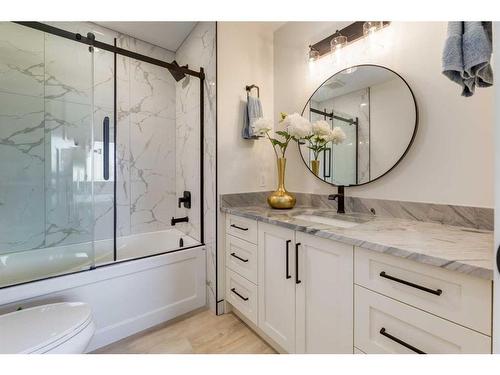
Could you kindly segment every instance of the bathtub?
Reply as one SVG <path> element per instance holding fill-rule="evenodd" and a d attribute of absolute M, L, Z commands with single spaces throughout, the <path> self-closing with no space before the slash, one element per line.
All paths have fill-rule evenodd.
<path fill-rule="evenodd" d="M 114 264 L 113 239 L 94 241 L 94 249 L 91 242 L 83 243 L 17 252 L 0 255 L 0 287 L 8 286 L 86 270 L 104 265 Z M 176 229 L 168 229 L 168 230 L 137 234 L 117 238 L 117 254 L 116 261 L 122 261 L 151 256 L 181 249 L 180 243 L 182 238 L 183 248 L 188 248 L 200 245 L 198 241 Z"/>
<path fill-rule="evenodd" d="M 0 289 L 0 314 L 16 311 L 19 307 L 26 308 L 49 303 L 73 301 L 87 302 L 91 307 L 96 327 L 96 332 L 88 348 L 91 351 L 153 326 L 167 321 L 186 313 L 206 306 L 206 248 L 194 239 L 175 229 L 163 231 L 122 237 L 117 240 L 117 262 L 113 262 L 112 241 L 108 240 L 95 242 L 95 259 L 97 267 L 87 272 L 75 272 L 89 269 L 91 258 L 86 251 L 92 244 L 82 244 L 8 254 L 0 256 L 0 276 L 2 283 L 19 284 Z M 45 277 L 47 279 L 20 284 L 25 280 Z M 185 248 L 178 249 L 179 242 L 182 237 Z M 49 272 L 53 275 L 65 273 L 58 277 L 47 278 Z"/>

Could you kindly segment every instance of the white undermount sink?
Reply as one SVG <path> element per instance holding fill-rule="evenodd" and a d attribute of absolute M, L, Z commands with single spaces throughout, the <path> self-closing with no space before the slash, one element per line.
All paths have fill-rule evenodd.
<path fill-rule="evenodd" d="M 294 219 L 297 219 L 317 223 L 322 224 L 329 225 L 342 228 L 350 228 L 358 225 L 361 223 L 326 217 L 321 216 L 306 214 L 300 215 L 294 216 Z"/>

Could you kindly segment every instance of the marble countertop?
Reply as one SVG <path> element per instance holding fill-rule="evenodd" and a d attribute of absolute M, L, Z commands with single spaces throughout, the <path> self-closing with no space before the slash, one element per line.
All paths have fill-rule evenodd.
<path fill-rule="evenodd" d="M 493 280 L 493 232 L 489 231 L 425 222 L 394 218 L 380 217 L 363 214 L 347 214 L 339 215 L 331 209 L 324 209 L 300 207 L 285 211 L 259 206 L 246 206 L 244 207 L 221 207 L 222 211 L 231 214 L 285 227 L 290 229 L 368 249 L 400 257 L 489 280 Z M 341 219 L 347 221 L 353 221 L 359 224 L 349 228 L 342 228 L 298 219 L 294 216 L 307 214 Z"/>

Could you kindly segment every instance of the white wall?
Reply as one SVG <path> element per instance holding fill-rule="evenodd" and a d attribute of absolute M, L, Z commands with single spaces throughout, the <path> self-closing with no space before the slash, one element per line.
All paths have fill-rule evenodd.
<path fill-rule="evenodd" d="M 217 129 L 218 143 L 217 147 L 218 185 L 218 195 L 222 194 L 270 190 L 275 188 L 276 172 L 274 152 L 268 140 L 245 140 L 241 138 L 244 104 L 246 97 L 245 85 L 257 84 L 260 88 L 260 97 L 265 117 L 272 118 L 274 113 L 273 100 L 273 32 L 280 24 L 268 22 L 217 22 Z M 225 284 L 224 275 L 225 259 L 224 254 L 225 216 L 218 211 L 217 245 L 218 287 L 218 301 L 224 300 Z M 217 312 L 224 312 L 223 304 L 217 304 Z"/>
<path fill-rule="evenodd" d="M 414 131 L 415 113 L 414 102 L 411 94 L 404 83 L 398 77 L 389 81 L 374 85 L 370 87 L 370 178 L 374 179 L 380 176 L 389 170 L 399 159 L 406 149 Z"/>
<path fill-rule="evenodd" d="M 276 27 L 276 23 L 254 22 L 218 22 L 218 113 L 218 190 L 220 194 L 270 190 L 275 188 L 275 162 L 273 150 L 268 140 L 243 140 L 241 134 L 243 115 L 243 104 L 246 99 L 245 85 L 255 84 L 260 87 L 260 96 L 263 107 L 264 117 L 272 118 L 274 112 L 273 103 L 273 32 Z"/>
<path fill-rule="evenodd" d="M 339 23 L 315 22 L 289 22 L 274 33 L 274 97 L 275 120 L 280 112 L 301 112 L 306 102 L 317 86 L 337 71 L 349 66 L 364 63 L 380 64 L 389 67 L 402 75 L 412 88 L 418 102 L 420 121 L 417 137 L 409 153 L 396 169 L 378 181 L 365 186 L 346 189 L 347 194 L 353 196 L 397 200 L 444 203 L 485 207 L 493 207 L 493 89 L 479 89 L 472 98 L 461 98 L 459 86 L 445 78 L 441 73 L 441 52 L 446 36 L 446 23 L 438 22 L 394 22 L 387 28 L 377 33 L 376 40 L 363 39 L 345 48 L 336 62 L 328 57 L 322 58 L 310 67 L 306 59 L 307 46 L 320 40 L 343 26 Z M 334 188 L 316 179 L 304 166 L 296 148 L 291 147 L 288 154 L 287 188 L 293 191 L 321 193 L 331 193 Z"/>

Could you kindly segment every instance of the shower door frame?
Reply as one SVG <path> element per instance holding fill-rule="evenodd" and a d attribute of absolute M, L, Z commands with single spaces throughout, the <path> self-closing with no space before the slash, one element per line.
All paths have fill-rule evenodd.
<path fill-rule="evenodd" d="M 114 226 L 113 231 L 114 261 L 103 265 L 92 266 L 88 269 L 65 273 L 0 287 L 0 290 L 13 287 L 56 278 L 90 271 L 96 269 L 123 263 L 167 254 L 190 249 L 202 246 L 205 246 L 204 203 L 204 87 L 205 75 L 203 66 L 197 71 L 190 69 L 186 66 L 180 66 L 121 48 L 116 46 L 116 38 L 114 46 L 82 35 L 78 33 L 74 33 L 49 25 L 40 22 L 24 21 L 11 21 L 17 24 L 71 40 L 93 47 L 105 50 L 114 53 L 115 57 L 114 74 L 114 109 L 115 129 L 114 133 L 115 143 L 117 134 L 116 121 L 116 55 L 120 55 L 145 62 L 171 70 L 174 70 L 198 78 L 200 83 L 200 138 L 199 142 L 200 152 L 200 208 L 199 212 L 200 218 L 200 237 L 199 244 L 145 256 L 122 260 L 116 260 L 116 168 L 114 168 Z M 114 164 L 116 167 L 116 146 L 113 157 Z"/>

